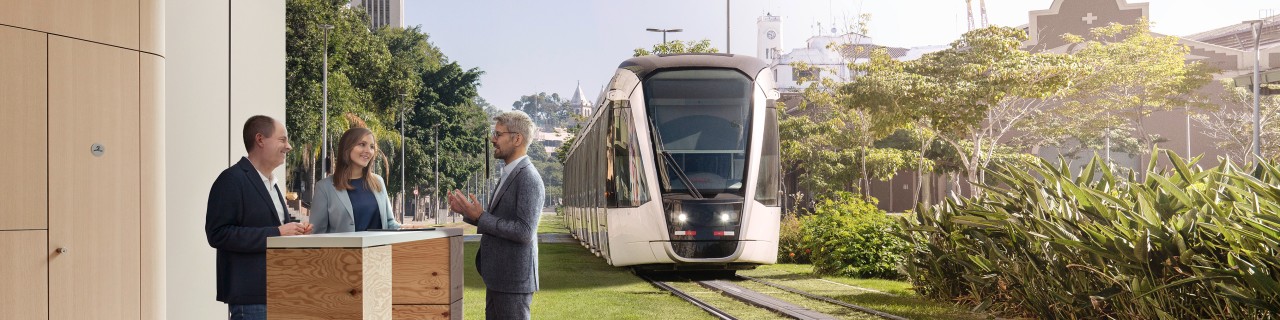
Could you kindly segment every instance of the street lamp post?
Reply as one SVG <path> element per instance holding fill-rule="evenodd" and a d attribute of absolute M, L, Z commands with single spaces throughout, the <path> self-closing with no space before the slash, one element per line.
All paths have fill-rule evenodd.
<path fill-rule="evenodd" d="M 409 199 L 406 187 L 406 176 L 405 172 L 406 156 L 407 153 L 405 147 L 405 127 L 406 123 L 405 118 L 405 106 L 404 101 L 408 94 L 406 93 L 401 93 L 400 128 L 400 150 L 401 157 L 400 166 L 401 180 L 400 178 L 402 199 L 401 204 L 402 206 L 399 211 L 401 212 L 401 221 L 403 221 L 403 217 L 408 207 L 408 203 Z"/>
<path fill-rule="evenodd" d="M 323 168 L 323 172 L 326 176 L 329 172 L 327 148 L 328 143 L 327 134 L 327 105 L 328 93 L 327 80 L 328 70 L 327 65 L 328 45 L 329 31 L 335 26 L 328 24 L 323 24 L 319 26 L 324 30 L 324 45 L 322 87 L 323 85 L 322 112 L 322 150 L 321 161 Z"/>
<path fill-rule="evenodd" d="M 439 124 L 433 126 L 434 146 L 435 151 L 434 154 L 434 180 L 435 190 L 433 196 L 435 199 L 432 210 L 436 220 L 436 224 L 440 224 L 440 220 L 438 215 L 440 203 L 438 200 L 441 194 L 439 186 L 439 172 L 438 174 L 439 165 Z"/>
<path fill-rule="evenodd" d="M 1252 151 L 1256 161 L 1262 162 L 1261 148 L 1260 147 L 1262 142 L 1260 136 L 1260 81 L 1259 66 L 1260 56 L 1259 46 L 1261 31 L 1265 20 L 1250 20 L 1245 22 L 1250 24 L 1253 32 L 1254 40 L 1255 61 L 1252 75 L 1253 93 L 1253 124 Z"/>
<path fill-rule="evenodd" d="M 731 53 L 730 48 L 731 41 L 730 24 L 731 20 L 730 11 L 730 5 L 729 0 L 726 0 L 726 48 L 725 53 L 727 54 Z"/>
<path fill-rule="evenodd" d="M 652 32 L 661 32 L 663 35 L 663 44 L 665 45 L 667 42 L 667 38 L 666 34 L 669 32 L 681 32 L 684 30 L 679 28 L 675 29 L 662 29 L 652 28 L 648 28 L 645 30 Z"/>

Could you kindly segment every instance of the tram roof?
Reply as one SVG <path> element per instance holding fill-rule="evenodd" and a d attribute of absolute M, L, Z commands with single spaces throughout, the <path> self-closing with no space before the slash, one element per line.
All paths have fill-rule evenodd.
<path fill-rule="evenodd" d="M 662 69 L 679 68 L 705 67 L 735 69 L 745 74 L 754 81 L 759 71 L 768 67 L 765 62 L 757 58 L 749 56 L 718 53 L 688 53 L 682 54 L 648 55 L 629 59 L 620 64 L 618 68 L 629 70 L 636 74 L 638 78 L 643 79 L 649 74 Z"/>

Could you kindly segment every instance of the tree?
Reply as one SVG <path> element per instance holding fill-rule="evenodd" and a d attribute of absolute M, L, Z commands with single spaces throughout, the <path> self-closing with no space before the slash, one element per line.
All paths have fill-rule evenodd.
<path fill-rule="evenodd" d="M 1065 36 L 1066 40 L 1079 49 L 1073 55 L 1089 70 L 1078 81 L 1074 97 L 1067 105 L 1076 121 L 1068 123 L 1069 133 L 1079 141 L 1102 140 L 1087 138 L 1117 127 L 1132 131 L 1142 147 L 1138 151 L 1139 169 L 1144 167 L 1141 161 L 1145 161 L 1147 152 L 1162 138 L 1147 132 L 1143 121 L 1154 112 L 1185 108 L 1201 109 L 1206 107 L 1196 90 L 1207 84 L 1211 77 L 1211 69 L 1199 62 L 1188 62 L 1184 59 L 1190 52 L 1189 48 L 1178 43 L 1178 37 L 1160 36 L 1150 32 L 1148 20 L 1143 19 L 1133 25 L 1114 24 L 1092 29 L 1088 38 L 1072 35 Z M 1146 170 L 1135 170 L 1143 174 Z"/>
<path fill-rule="evenodd" d="M 902 108 L 919 105 L 911 102 L 914 93 L 896 89 L 891 96 L 877 94 L 890 86 L 906 85 L 906 80 L 921 80 L 903 72 L 901 62 L 894 60 L 882 49 L 871 49 L 864 45 L 844 44 L 832 44 L 827 49 L 843 53 L 844 65 L 857 75 L 854 79 L 844 79 L 837 77 L 803 78 L 799 80 L 809 83 L 804 90 L 798 116 L 782 116 L 780 124 L 784 164 L 790 175 L 798 175 L 799 186 L 814 194 L 825 194 L 856 189 L 865 197 L 869 197 L 871 179 L 886 180 L 902 170 L 909 168 L 922 172 L 933 165 L 913 149 L 886 148 L 876 145 L 876 141 L 884 138 L 901 128 L 907 127 L 912 116 L 918 114 Z M 870 15 L 861 15 L 859 24 L 853 27 L 865 34 Z M 797 63 L 792 65 L 798 70 L 812 70 L 816 68 L 803 63 Z M 852 57 L 869 56 L 871 60 L 859 64 Z M 843 73 L 827 70 L 826 74 L 838 75 Z"/>
<path fill-rule="evenodd" d="M 458 188 L 484 167 L 484 161 L 492 161 L 486 151 L 487 138 L 489 133 L 489 117 L 477 104 L 479 78 L 484 72 L 474 68 L 464 70 L 457 62 L 449 62 L 445 60 L 437 69 L 424 71 L 420 75 L 424 87 L 418 94 L 412 111 L 408 113 L 406 136 L 406 147 L 408 154 L 407 180 L 411 186 L 435 186 L 436 160 L 439 161 L 440 184 L 436 192 Z"/>
<path fill-rule="evenodd" d="M 380 78 L 388 67 L 389 53 L 385 45 L 368 31 L 366 16 L 362 9 L 344 7 L 345 2 L 334 0 L 291 0 L 286 3 L 286 112 L 285 124 L 296 148 L 287 159 L 290 167 L 299 170 L 290 175 L 286 184 L 291 187 L 298 185 L 309 191 L 317 178 L 322 140 L 321 124 L 323 101 L 322 89 L 323 57 L 328 51 L 329 65 L 329 146 L 335 146 L 339 136 L 350 125 L 344 115 L 349 113 L 358 115 L 365 119 L 369 128 L 377 133 L 387 132 L 383 120 L 391 116 L 385 108 L 375 108 L 375 101 L 386 100 L 385 95 L 373 93 L 369 87 L 381 80 L 369 78 Z M 328 36 L 328 48 L 324 48 L 325 36 L 321 24 L 334 25 Z M 296 183 L 298 175 L 308 177 L 303 184 Z"/>
<path fill-rule="evenodd" d="M 1021 154 L 1021 148 L 999 148 L 1018 142 L 1037 143 L 1044 140 L 1037 135 L 1043 129 L 1032 125 L 1040 123 L 1027 120 L 1041 115 L 1059 113 L 1055 108 L 1071 89 L 1072 81 L 1082 73 L 1071 56 L 1051 53 L 1033 53 L 1020 49 L 1027 33 L 1019 29 L 1006 27 L 989 27 L 967 32 L 947 49 L 929 54 L 906 65 L 905 71 L 924 76 L 932 83 L 927 90 L 934 98 L 923 103 L 921 128 L 926 128 L 957 151 L 967 179 L 970 183 L 982 183 L 982 168 L 988 167 L 993 160 L 1013 155 L 998 155 L 999 149 Z M 973 194 L 979 194 L 981 189 L 974 188 Z M 1021 140 L 1009 136 L 1022 135 Z"/>
<path fill-rule="evenodd" d="M 1227 103 L 1216 109 L 1193 115 L 1192 118 L 1205 128 L 1206 135 L 1216 140 L 1216 147 L 1223 150 L 1231 157 L 1242 160 L 1251 158 L 1254 122 L 1253 111 L 1253 98 L 1251 90 L 1234 86 L 1228 79 L 1222 82 L 1225 91 L 1221 95 L 1221 99 Z M 1280 122 L 1277 118 L 1280 114 L 1280 95 L 1262 96 L 1259 105 L 1262 130 L 1260 134 L 1262 142 L 1261 149 L 1264 156 L 1277 157 L 1280 153 Z"/>
<path fill-rule="evenodd" d="M 632 57 L 638 57 L 647 55 L 660 54 L 695 53 L 715 53 L 719 52 L 717 48 L 712 47 L 709 39 L 704 39 L 700 41 L 684 41 L 676 40 L 653 45 L 652 49 L 648 50 L 644 48 L 636 48 Z"/>
<path fill-rule="evenodd" d="M 568 124 L 572 119 L 572 115 L 577 113 L 577 106 L 562 98 L 557 93 L 548 94 L 544 92 L 540 92 L 532 95 L 527 95 L 523 96 L 517 101 L 512 104 L 512 109 L 524 112 L 529 115 L 536 125 L 540 127 L 547 128 L 562 127 Z"/>
<path fill-rule="evenodd" d="M 488 158 L 484 153 L 488 128 L 488 118 L 476 91 L 482 72 L 475 68 L 465 69 L 455 62 L 450 62 L 439 49 L 430 43 L 428 35 L 416 27 L 369 30 L 367 16 L 362 8 L 350 8 L 341 0 L 289 0 L 286 4 L 286 72 L 287 126 L 297 150 L 289 155 L 290 167 L 298 169 L 293 175 L 309 176 L 309 181 L 300 187 L 311 191 L 320 163 L 323 54 L 329 51 L 329 156 L 334 156 L 337 139 L 353 122 L 363 122 L 374 132 L 384 153 L 375 165 L 386 179 L 391 193 L 401 193 L 400 159 L 405 159 L 406 186 L 434 185 L 435 157 L 440 159 L 441 189 L 456 188 L 473 176 Z M 324 48 L 324 33 L 321 23 L 335 26 L 329 33 L 328 48 Z M 402 114 L 405 118 L 404 137 L 400 136 Z M 437 135 L 439 139 L 438 153 L 435 142 Z"/>

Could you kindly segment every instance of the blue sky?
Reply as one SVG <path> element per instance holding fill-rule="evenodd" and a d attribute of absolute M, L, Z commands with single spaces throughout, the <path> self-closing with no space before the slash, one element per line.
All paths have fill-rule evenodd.
<path fill-rule="evenodd" d="M 520 96 L 539 92 L 558 93 L 567 98 L 579 82 L 589 98 L 593 99 L 619 63 L 631 56 L 633 49 L 661 42 L 661 33 L 645 32 L 645 28 L 683 28 L 685 32 L 668 34 L 669 40 L 709 40 L 723 52 L 726 38 L 725 0 L 464 0 L 406 0 L 406 25 L 419 25 L 449 58 L 468 68 L 478 67 L 485 72 L 479 91 L 482 97 L 499 108 L 508 109 Z M 730 7 L 732 53 L 756 55 L 756 19 L 767 13 L 783 17 L 783 43 L 786 49 L 802 47 L 806 39 L 816 34 L 817 24 L 828 30 L 834 25 L 843 26 L 853 22 L 859 13 L 871 13 L 870 35 L 877 44 L 904 47 L 946 44 L 956 39 L 967 28 L 963 0 L 857 0 L 835 1 L 807 0 L 732 0 Z M 1150 15 L 1156 32 L 1173 35 L 1186 35 L 1257 18 L 1262 10 L 1270 9 L 1280 13 L 1280 0 L 1150 0 Z M 1029 11 L 1048 9 L 1053 0 L 986 0 L 989 20 L 992 25 L 1016 26 L 1026 24 Z"/>

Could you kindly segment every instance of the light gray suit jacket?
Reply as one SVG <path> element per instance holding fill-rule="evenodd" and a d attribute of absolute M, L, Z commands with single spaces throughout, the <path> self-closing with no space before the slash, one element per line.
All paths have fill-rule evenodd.
<path fill-rule="evenodd" d="M 482 235 L 476 259 L 476 266 L 488 290 L 510 293 L 531 293 L 539 289 L 538 270 L 538 253 L 536 232 L 544 199 L 544 187 L 540 174 L 526 156 L 518 164 L 487 206 L 485 211 L 478 220 L 464 219 L 467 223 L 478 226 L 477 232 Z"/>
<path fill-rule="evenodd" d="M 348 232 L 355 232 L 355 226 L 352 205 L 347 190 L 337 190 L 332 181 L 333 177 L 329 176 L 316 183 L 314 191 L 314 196 L 310 210 L 309 222 L 314 225 L 313 234 Z M 379 175 L 371 175 L 376 179 L 376 183 L 381 186 L 382 191 L 374 193 L 379 209 L 383 229 L 400 229 L 400 224 L 396 222 L 395 217 L 392 211 L 385 183 Z"/>

